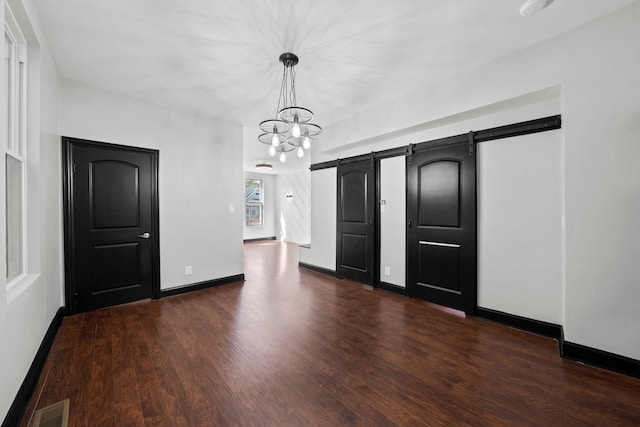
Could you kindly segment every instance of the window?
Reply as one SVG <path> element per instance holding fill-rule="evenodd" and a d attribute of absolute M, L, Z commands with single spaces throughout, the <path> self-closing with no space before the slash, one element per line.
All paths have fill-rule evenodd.
<path fill-rule="evenodd" d="M 259 226 L 263 225 L 263 182 L 259 179 L 246 179 L 245 183 L 246 225 L 249 226 Z"/>
<path fill-rule="evenodd" d="M 5 125 L 6 133 L 5 162 L 6 196 L 5 200 L 6 218 L 6 282 L 9 284 L 16 279 L 26 273 L 25 262 L 25 249 L 26 232 L 25 209 L 26 131 L 26 101 L 27 97 L 26 72 L 26 42 L 10 10 L 5 6 L 5 59 L 4 63 L 6 96 L 5 101 Z"/>

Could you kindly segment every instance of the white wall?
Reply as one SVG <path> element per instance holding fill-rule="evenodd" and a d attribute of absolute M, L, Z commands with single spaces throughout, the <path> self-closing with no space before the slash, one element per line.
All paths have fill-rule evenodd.
<path fill-rule="evenodd" d="M 640 313 L 637 309 L 640 293 L 638 282 L 640 275 L 640 227 L 636 226 L 640 213 L 640 168 L 635 164 L 640 152 L 640 78 L 640 52 L 636 44 L 640 37 L 640 1 L 632 4 L 569 33 L 488 63 L 463 75 L 399 99 L 326 128 L 314 155 L 313 162 L 370 151 L 386 144 L 393 146 L 402 141 L 415 142 L 419 133 L 451 128 L 452 123 L 468 120 L 467 114 L 475 115 L 476 125 L 465 130 L 487 128 L 490 124 L 489 115 L 478 115 L 473 112 L 489 106 L 502 111 L 498 116 L 518 116 L 520 98 L 529 94 L 543 94 L 547 91 L 562 93 L 558 103 L 563 117 L 564 154 L 562 158 L 563 181 L 552 185 L 564 185 L 560 203 L 565 214 L 565 230 L 559 241 L 565 241 L 565 257 L 560 267 L 564 277 L 564 299 L 560 282 L 560 317 L 566 340 L 640 360 Z M 503 303 L 507 312 L 524 315 L 516 302 Z M 480 284 L 479 289 L 483 296 L 497 293 L 483 287 L 500 286 L 494 283 Z M 314 237 L 323 235 L 312 228 L 312 245 L 317 244 Z M 312 203 L 312 219 L 317 209 Z M 548 301 L 554 308 L 558 301 Z"/>
<path fill-rule="evenodd" d="M 468 132 L 468 131 L 485 129 L 561 113 L 562 109 L 562 87 L 558 84 L 545 87 L 538 87 L 502 100 L 493 100 L 488 104 L 479 104 L 469 109 L 446 116 L 439 116 L 441 106 L 429 105 L 430 109 L 414 115 L 414 120 L 418 121 L 415 125 L 395 130 L 385 129 L 385 133 L 371 136 L 369 130 L 363 129 L 364 136 L 360 138 L 356 133 L 367 116 L 354 118 L 353 129 L 349 120 L 329 126 L 325 129 L 327 136 L 320 139 L 318 149 L 312 152 L 312 161 L 315 163 L 408 145 Z M 379 115 L 379 111 L 371 111 L 370 115 Z M 342 145 L 336 144 L 342 139 L 346 142 Z M 455 99 L 449 103 L 460 102 Z M 376 127 L 382 124 L 376 122 Z M 380 118 L 386 125 L 385 119 Z"/>
<path fill-rule="evenodd" d="M 336 267 L 336 211 L 337 183 L 336 168 L 331 168 L 311 172 L 311 233 L 310 248 L 300 247 L 299 261 L 334 271 Z"/>
<path fill-rule="evenodd" d="M 161 289 L 165 289 L 239 274 L 243 272 L 242 250 L 244 209 L 242 151 L 237 149 L 243 136 L 241 126 L 210 120 L 139 102 L 70 80 L 63 80 L 61 108 L 61 135 L 159 150 L 159 194 Z M 185 265 L 193 266 L 193 276 L 184 276 Z"/>
<path fill-rule="evenodd" d="M 566 40 L 567 46 L 574 49 L 570 57 L 563 58 L 568 69 L 565 100 L 566 236 L 566 311 L 565 338 L 571 341 L 640 360 L 640 312 L 637 305 L 640 300 L 640 247 L 637 243 L 640 239 L 640 169 L 636 161 L 640 156 L 640 79 L 640 51 L 637 44 L 640 39 L 640 1 L 608 18 L 597 22 L 578 33 L 572 33 Z"/>
<path fill-rule="evenodd" d="M 278 174 L 276 178 L 276 200 L 277 206 L 276 217 L 276 227 L 279 239 L 299 244 L 306 244 L 310 242 L 310 200 L 311 172 L 307 169 L 301 171 Z M 291 198 L 286 196 L 291 194 Z"/>
<path fill-rule="evenodd" d="M 246 179 L 261 179 L 263 182 L 263 201 L 264 205 L 263 216 L 263 226 L 247 226 L 243 218 L 243 240 L 269 238 L 276 236 L 276 182 L 274 175 L 264 174 L 252 172 L 245 172 L 244 175 Z M 244 203 L 242 207 L 244 213 Z"/>
<path fill-rule="evenodd" d="M 478 306 L 557 324 L 562 324 L 563 273 L 562 268 L 563 231 L 562 226 L 562 157 L 563 143 L 561 130 L 557 130 L 512 138 L 489 141 L 478 145 L 477 195 L 478 253 Z"/>
<path fill-rule="evenodd" d="M 380 281 L 403 287 L 406 287 L 405 273 L 406 265 L 406 163 L 404 155 L 380 160 L 380 200 L 384 200 L 385 204 L 380 205 Z M 390 275 L 385 274 L 385 267 L 389 268 Z"/>
<path fill-rule="evenodd" d="M 62 243 L 60 145 L 58 127 L 59 76 L 41 27 L 35 6 L 28 0 L 23 2 L 10 0 L 11 6 L 18 16 L 21 25 L 28 27 L 25 35 L 29 43 L 28 65 L 29 79 L 28 100 L 29 104 L 28 125 L 28 194 L 27 207 L 28 279 L 8 293 L 4 284 L 0 288 L 0 379 L 0 419 L 4 419 L 29 368 L 49 326 L 57 310 L 62 304 Z M 0 163 L 0 223 L 5 223 L 5 161 Z M 4 242 L 0 246 L 0 259 L 5 259 L 6 246 Z M 0 277 L 6 277 L 5 262 L 0 262 Z M 0 99 L 6 99 L 5 86 L 0 87 Z M 5 135 L 5 124 L 3 120 L 0 124 L 0 134 Z M 5 240 L 5 226 L 0 228 L 0 239 Z M 0 16 L 4 23 L 4 6 L 0 12 Z M 0 67 L 0 73 L 4 74 L 4 67 Z M 6 117 L 3 104 L 2 117 Z M 0 75 L 0 80 L 4 81 L 4 75 Z M 4 43 L 0 49 L 4 51 Z"/>

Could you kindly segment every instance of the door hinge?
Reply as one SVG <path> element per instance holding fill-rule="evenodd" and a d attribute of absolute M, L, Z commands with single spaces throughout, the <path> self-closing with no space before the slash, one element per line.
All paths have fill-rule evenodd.
<path fill-rule="evenodd" d="M 412 164 L 413 159 L 413 155 L 415 151 L 415 144 L 411 144 L 407 147 L 407 151 L 408 163 L 411 164 Z"/>
<path fill-rule="evenodd" d="M 72 169 L 72 175 L 75 176 L 76 170 L 76 165 L 74 162 Z"/>
<path fill-rule="evenodd" d="M 469 141 L 468 140 L 469 148 L 469 156 L 472 157 L 474 156 L 475 146 L 475 142 L 474 138 L 475 136 L 475 132 L 471 131 L 470 131 L 468 135 Z"/>
<path fill-rule="evenodd" d="M 375 152 L 372 151 L 370 155 L 371 165 L 371 170 L 373 171 L 375 167 Z"/>

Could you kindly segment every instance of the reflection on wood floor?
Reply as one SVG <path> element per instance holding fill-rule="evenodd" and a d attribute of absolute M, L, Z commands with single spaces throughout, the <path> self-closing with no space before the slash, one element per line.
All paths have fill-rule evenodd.
<path fill-rule="evenodd" d="M 27 426 L 34 410 L 70 397 L 70 426 L 238 426 L 435 425 L 640 425 L 640 380 L 570 362 L 559 358 L 557 342 L 478 319 L 468 317 L 416 300 L 298 268 L 296 245 L 271 241 L 245 244 L 245 281 L 155 301 L 145 301 L 65 318 L 22 424 Z"/>

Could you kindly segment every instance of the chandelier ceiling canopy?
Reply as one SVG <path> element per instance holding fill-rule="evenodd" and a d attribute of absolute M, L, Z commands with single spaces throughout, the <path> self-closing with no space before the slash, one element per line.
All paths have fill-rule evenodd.
<path fill-rule="evenodd" d="M 296 150 L 296 154 L 300 158 L 304 157 L 305 151 L 310 149 L 315 136 L 319 135 L 323 129 L 318 125 L 310 122 L 314 116 L 312 110 L 298 106 L 295 89 L 295 67 L 299 61 L 297 55 L 288 52 L 280 55 L 279 60 L 283 65 L 283 73 L 280 91 L 276 111 L 275 118 L 262 121 L 259 126 L 263 133 L 257 137 L 260 142 L 269 146 L 269 153 L 272 157 L 278 154 L 281 162 L 286 162 L 286 153 Z"/>

